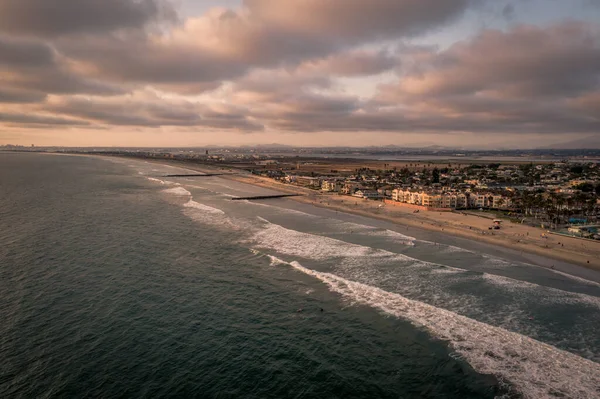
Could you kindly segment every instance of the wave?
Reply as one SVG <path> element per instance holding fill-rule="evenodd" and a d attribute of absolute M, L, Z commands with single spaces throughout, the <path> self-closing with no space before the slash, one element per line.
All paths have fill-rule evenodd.
<path fill-rule="evenodd" d="M 596 287 L 600 287 L 600 283 L 590 280 L 589 280 L 579 277 L 566 273 L 553 269 L 548 269 L 550 270 L 554 273 L 565 277 L 568 279 L 575 281 L 582 284 Z"/>
<path fill-rule="evenodd" d="M 150 177 L 146 177 L 147 180 L 158 183 L 163 185 L 167 183 L 166 182 L 162 180 L 155 178 Z"/>
<path fill-rule="evenodd" d="M 183 196 L 191 196 L 191 193 L 187 190 L 184 188 L 180 186 L 172 188 L 164 190 L 163 191 L 163 192 L 176 195 Z"/>
<path fill-rule="evenodd" d="M 197 209 L 206 212 L 216 214 L 225 214 L 222 210 L 208 206 L 208 205 L 201 204 L 191 199 L 188 202 L 183 205 L 184 207 Z"/>
<path fill-rule="evenodd" d="M 600 365 L 591 361 L 520 334 L 486 324 L 467 317 L 386 291 L 379 288 L 346 279 L 330 273 L 320 272 L 306 268 L 297 262 L 287 262 L 276 258 L 276 264 L 286 264 L 303 273 L 315 277 L 327 285 L 330 290 L 339 294 L 353 302 L 373 307 L 391 315 L 408 320 L 415 325 L 424 328 L 437 338 L 447 341 L 456 353 L 452 357 L 465 360 L 479 373 L 496 375 L 501 381 L 509 383 L 513 389 L 528 398 L 555 397 L 575 397 L 584 399 L 597 397 L 597 388 L 600 384 Z"/>
<path fill-rule="evenodd" d="M 317 260 L 324 260 L 332 258 L 347 257 L 380 257 L 394 255 L 403 256 L 386 251 L 349 243 L 339 240 L 327 237 L 292 230 L 270 222 L 264 218 L 258 217 L 264 224 L 263 228 L 256 231 L 250 240 L 254 242 L 257 246 L 264 248 L 273 249 L 283 254 L 290 255 Z"/>
<path fill-rule="evenodd" d="M 342 232 L 347 233 L 354 233 L 391 239 L 395 242 L 411 245 L 417 239 L 392 230 L 382 229 L 367 225 L 343 221 L 333 218 L 323 217 L 316 215 L 293 209 L 275 206 L 267 204 L 248 201 L 243 201 L 253 205 L 262 207 L 266 207 L 280 212 L 280 213 L 296 215 L 321 221 L 331 227 L 335 227 Z"/>
<path fill-rule="evenodd" d="M 449 275 L 454 274 L 463 281 L 476 279 L 481 282 L 490 284 L 511 293 L 521 293 L 525 290 L 529 293 L 534 294 L 539 301 L 546 303 L 569 303 L 586 304 L 600 309 L 600 297 L 577 293 L 528 282 L 485 272 L 475 272 L 465 269 L 432 262 L 423 261 L 406 255 L 356 244 L 324 236 L 292 230 L 258 217 L 263 223 L 263 227 L 256 230 L 248 241 L 261 248 L 273 250 L 281 254 L 317 261 L 323 261 L 338 259 L 337 268 L 353 274 L 354 277 L 359 274 L 366 279 L 375 275 L 378 270 L 371 266 L 392 266 L 395 274 L 385 273 L 385 279 L 396 278 L 402 282 L 405 290 L 409 288 L 405 283 L 410 281 L 421 290 L 427 288 L 422 284 L 429 284 L 438 291 L 444 287 L 439 286 L 435 287 L 436 280 L 427 280 L 431 274 Z"/>

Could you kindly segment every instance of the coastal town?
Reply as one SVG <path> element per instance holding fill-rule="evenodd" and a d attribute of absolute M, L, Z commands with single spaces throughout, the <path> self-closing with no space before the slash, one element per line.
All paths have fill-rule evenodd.
<path fill-rule="evenodd" d="M 438 151 L 406 151 L 391 154 L 362 150 L 361 158 L 333 157 L 330 151 L 314 149 L 294 150 L 261 148 L 251 149 L 142 150 L 136 149 L 115 151 L 107 149 L 94 150 L 99 154 L 163 160 L 191 164 L 209 165 L 233 173 L 242 172 L 294 187 L 303 188 L 323 196 L 342 196 L 365 201 L 379 201 L 381 206 L 409 208 L 414 212 L 465 212 L 490 215 L 495 218 L 541 228 L 558 233 L 585 239 L 599 240 L 600 186 L 600 157 L 594 151 L 583 157 L 574 157 L 570 151 L 529 153 L 530 152 L 457 153 L 445 152 L 440 156 Z M 401 155 L 397 159 L 388 161 L 368 159 L 373 156 L 388 156 Z M 77 152 L 91 152 L 87 149 Z"/>
<path fill-rule="evenodd" d="M 146 150 L 70 149 L 69 152 L 131 157 L 210 166 L 232 173 L 242 172 L 288 186 L 301 188 L 320 196 L 338 196 L 351 198 L 356 201 L 378 201 L 380 206 L 408 208 L 414 212 L 458 212 L 490 216 L 498 221 L 502 220 L 537 227 L 560 234 L 594 240 L 600 240 L 598 216 L 600 212 L 600 160 L 593 154 L 589 158 L 575 159 L 566 152 L 564 159 L 545 159 L 543 152 L 539 159 L 530 159 L 519 153 L 500 154 L 494 161 L 481 160 L 481 154 L 446 154 L 442 157 L 418 153 L 423 159 L 410 160 L 411 153 L 403 160 L 386 161 L 354 158 L 340 158 L 309 155 L 299 156 L 297 148 L 290 154 L 281 149 L 239 150 Z M 16 150 L 38 151 L 43 149 L 21 147 Z M 499 223 L 493 223 L 489 228 L 499 228 Z"/>
<path fill-rule="evenodd" d="M 408 207 L 418 211 L 434 211 L 491 210 L 512 218 L 551 229 L 559 229 L 569 226 L 566 232 L 586 238 L 600 239 L 596 225 L 600 203 L 600 165 L 596 163 L 577 164 L 566 162 L 539 164 L 528 163 L 518 164 L 471 164 L 467 165 L 423 163 L 416 162 L 407 164 L 402 168 L 381 169 L 359 168 L 351 173 L 341 173 L 337 171 L 319 174 L 314 172 L 302 173 L 303 166 L 311 166 L 298 164 L 294 170 L 285 171 L 276 167 L 276 162 L 256 162 L 261 168 L 252 169 L 252 173 L 268 177 L 285 183 L 362 199 L 383 201 L 387 205 Z"/>

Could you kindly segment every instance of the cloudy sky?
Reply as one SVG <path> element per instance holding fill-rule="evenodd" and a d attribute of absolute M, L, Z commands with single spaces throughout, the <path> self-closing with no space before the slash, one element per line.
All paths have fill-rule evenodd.
<path fill-rule="evenodd" d="M 0 0 L 0 144 L 154 146 L 198 146 L 210 144 L 280 143 L 298 145 L 462 145 L 500 147 L 546 145 L 600 135 L 600 0 L 132 0 Z"/>

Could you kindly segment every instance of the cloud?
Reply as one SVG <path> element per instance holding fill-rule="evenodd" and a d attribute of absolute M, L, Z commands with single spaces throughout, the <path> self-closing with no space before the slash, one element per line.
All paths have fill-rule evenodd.
<path fill-rule="evenodd" d="M 94 128 L 115 126 L 135 130 L 167 127 L 177 130 L 228 130 L 234 132 L 373 132 L 428 133 L 471 132 L 484 135 L 490 133 L 596 133 L 600 131 L 600 26 L 570 20 L 546 27 L 521 25 L 499 30 L 485 29 L 442 50 L 433 45 L 414 45 L 412 39 L 450 23 L 487 0 L 291 0 L 287 1 L 245 0 L 238 9 L 214 8 L 197 17 L 178 20 L 170 0 L 0 0 L 0 85 L 1 123 L 34 127 L 83 124 Z M 494 17 L 514 18 L 513 2 L 494 8 Z"/>
<path fill-rule="evenodd" d="M 437 27 L 462 14 L 464 10 L 479 1 L 467 0 L 447 0 L 442 2 L 434 0 L 372 0 L 367 2 L 360 0 L 295 0 L 289 1 L 245 0 L 244 4 L 255 18 L 267 25 L 283 27 L 288 31 L 306 34 L 316 37 L 323 37 L 340 42 L 362 42 L 416 35 L 426 32 L 433 27 Z"/>
<path fill-rule="evenodd" d="M 373 55 L 357 52 L 346 67 L 343 59 L 335 59 L 338 54 L 347 52 L 356 46 L 382 40 L 392 40 L 425 32 L 450 21 L 462 14 L 475 0 L 449 0 L 442 3 L 435 0 L 375 0 L 371 1 L 341 0 L 318 1 L 302 0 L 275 2 L 248 0 L 240 9 L 213 8 L 200 17 L 190 18 L 167 33 L 117 35 L 112 35 L 88 38 L 65 38 L 55 43 L 62 53 L 87 65 L 97 77 L 113 80 L 163 85 L 173 90 L 189 90 L 189 84 L 197 84 L 202 90 L 206 83 L 235 79 L 254 68 L 294 67 L 306 61 L 330 57 L 330 68 L 343 74 L 366 74 L 386 68 L 392 61 L 383 54 Z"/>
<path fill-rule="evenodd" d="M 600 121 L 592 106 L 580 106 L 574 111 L 575 104 L 583 104 L 581 100 L 600 91 L 600 32 L 597 26 L 571 21 L 545 28 L 530 26 L 519 26 L 507 32 L 488 30 L 471 40 L 458 43 L 443 51 L 417 52 L 416 60 L 404 62 L 407 66 L 397 83 L 381 85 L 377 100 L 381 104 L 393 106 L 400 105 L 423 114 L 431 113 L 445 118 L 439 129 L 454 125 L 457 120 L 471 123 L 465 130 L 479 131 L 483 130 L 537 132 L 600 132 Z M 480 120 L 486 121 L 490 127 L 481 126 Z"/>
<path fill-rule="evenodd" d="M 384 50 L 377 51 L 359 50 L 350 50 L 352 51 L 338 53 L 325 58 L 321 58 L 313 60 L 307 60 L 298 66 L 299 72 L 316 75 L 322 75 L 348 77 L 367 76 L 379 74 L 383 72 L 388 71 L 398 66 L 399 60 L 396 55 Z"/>
<path fill-rule="evenodd" d="M 36 40 L 12 38 L 8 36 L 4 36 L 0 35 L 0 65 L 7 65 L 19 67 L 38 66 L 52 66 L 55 62 L 55 52 L 51 46 L 46 43 Z"/>
<path fill-rule="evenodd" d="M 511 21 L 515 19 L 516 15 L 515 6 L 511 3 L 509 3 L 504 6 L 502 10 L 502 15 L 506 20 Z"/>
<path fill-rule="evenodd" d="M 47 95 L 38 91 L 30 91 L 14 89 L 4 88 L 0 88 L 0 103 L 32 103 L 41 102 L 45 100 Z"/>
<path fill-rule="evenodd" d="M 36 39 L 28 39 L 14 38 L 0 35 L 0 72 L 3 95 L 0 95 L 0 102 L 13 102 L 20 97 L 25 101 L 27 97 L 31 100 L 44 97 L 49 93 L 61 93 L 65 94 L 76 93 L 101 94 L 110 95 L 122 92 L 124 88 L 119 88 L 108 83 L 86 77 L 74 69 L 69 60 L 65 59 L 50 45 Z"/>
<path fill-rule="evenodd" d="M 41 114 L 23 113 L 0 112 L 0 123 L 11 125 L 24 126 L 38 125 L 47 126 L 57 126 L 61 125 L 68 126 L 87 126 L 91 124 L 88 122 L 74 119 Z"/>
<path fill-rule="evenodd" d="M 102 124 L 111 125 L 137 127 L 152 127 L 176 126 L 233 129 L 243 131 L 253 131 L 262 129 L 261 125 L 252 121 L 237 107 L 219 104 L 215 105 L 207 105 L 180 99 L 172 99 L 149 92 L 137 92 L 131 95 L 112 97 L 88 97 L 76 96 L 51 98 L 43 107 L 44 110 L 69 117 L 76 117 Z"/>
<path fill-rule="evenodd" d="M 171 3 L 165 0 L 0 0 L 0 31 L 12 34 L 40 36 L 57 36 L 69 34 L 98 33 L 130 28 L 141 28 L 150 23 L 176 19 L 176 14 Z"/>

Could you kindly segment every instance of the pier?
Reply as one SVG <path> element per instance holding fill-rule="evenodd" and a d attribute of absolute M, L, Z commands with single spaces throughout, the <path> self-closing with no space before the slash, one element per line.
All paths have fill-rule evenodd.
<path fill-rule="evenodd" d="M 232 200 L 254 200 L 271 199 L 282 198 L 291 197 L 302 196 L 302 194 L 280 194 L 278 195 L 266 195 L 258 196 L 240 197 L 236 197 L 230 199 Z"/>

